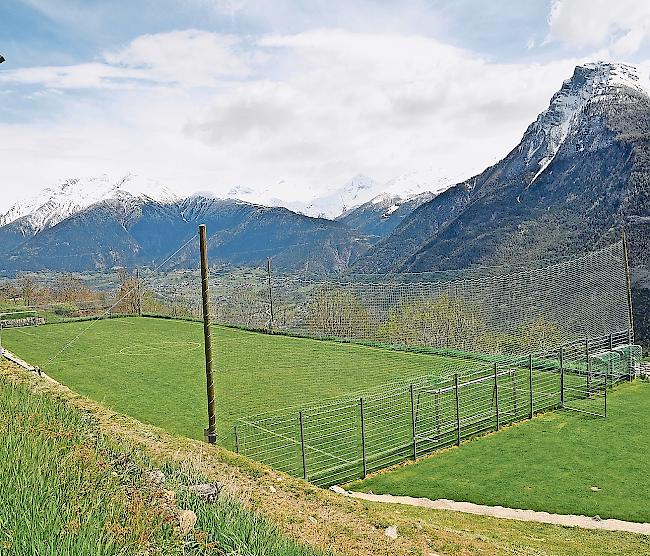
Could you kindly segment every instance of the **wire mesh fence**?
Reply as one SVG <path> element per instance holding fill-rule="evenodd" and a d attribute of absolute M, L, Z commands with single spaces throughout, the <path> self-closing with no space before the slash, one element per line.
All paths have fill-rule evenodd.
<path fill-rule="evenodd" d="M 363 392 L 359 397 L 348 397 L 317 404 L 240 419 L 235 426 L 236 449 L 241 453 L 285 472 L 323 486 L 342 483 L 364 477 L 371 472 L 454 445 L 472 437 L 533 416 L 549 409 L 564 409 L 606 417 L 607 388 L 631 377 L 631 372 L 641 361 L 638 347 L 629 345 L 629 330 L 618 333 L 564 344 L 559 348 L 522 357 L 503 356 L 493 363 L 447 376 L 436 375 L 385 385 L 379 390 Z"/>

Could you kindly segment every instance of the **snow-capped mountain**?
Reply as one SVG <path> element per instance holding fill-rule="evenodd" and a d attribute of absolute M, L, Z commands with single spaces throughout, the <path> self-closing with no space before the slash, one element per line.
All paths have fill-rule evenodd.
<path fill-rule="evenodd" d="M 179 198 L 167 187 L 153 180 L 129 173 L 116 179 L 105 174 L 97 177 L 64 179 L 33 197 L 15 204 L 6 212 L 0 215 L 0 227 L 13 223 L 17 224 L 24 235 L 34 234 L 49 228 L 88 207 L 101 201 L 120 198 L 126 202 L 130 199 L 149 200 L 165 204 L 177 202 Z"/>
<path fill-rule="evenodd" d="M 135 266 L 158 268 L 163 261 L 168 267 L 196 268 L 198 254 L 196 242 L 187 242 L 195 237 L 198 224 L 206 224 L 208 229 L 208 247 L 211 263 L 244 266 L 258 266 L 273 256 L 275 268 L 296 270 L 308 267 L 313 271 L 327 273 L 341 270 L 370 246 L 366 236 L 349 228 L 340 222 L 311 218 L 280 207 L 271 208 L 232 199 L 220 199 L 195 195 L 177 202 L 161 203 L 146 195 L 140 196 L 118 189 L 111 198 L 99 201 L 44 230 L 28 236 L 19 235 L 14 226 L 20 219 L 0 228 L 0 271 L 9 272 L 50 270 L 83 272 Z"/>
<path fill-rule="evenodd" d="M 384 183 L 375 180 L 362 174 L 358 174 L 342 187 L 334 190 L 326 195 L 317 197 L 305 204 L 294 203 L 288 207 L 308 215 L 340 219 L 354 210 L 374 200 L 376 205 L 384 199 L 398 198 L 399 202 L 403 203 L 426 193 L 435 196 L 455 184 L 474 174 L 479 169 L 468 164 L 462 171 L 454 173 L 445 172 L 438 168 L 431 167 L 408 172 L 398 176 Z"/>
<path fill-rule="evenodd" d="M 382 193 L 369 201 L 342 214 L 336 219 L 352 229 L 367 234 L 371 237 L 378 238 L 384 237 L 391 233 L 400 223 L 418 207 L 434 198 L 437 193 L 428 192 L 412 195 L 407 197 L 395 196 L 388 193 Z"/>
<path fill-rule="evenodd" d="M 382 193 L 392 196 L 396 196 L 400 197 L 404 200 L 408 200 L 424 193 L 430 193 L 435 196 L 441 193 L 450 187 L 470 177 L 481 169 L 470 162 L 460 171 L 451 173 L 435 167 L 431 167 L 415 170 L 401 175 L 390 180 L 381 187 Z"/>
<path fill-rule="evenodd" d="M 525 163 L 533 162 L 538 165 L 538 169 L 532 179 L 531 184 L 551 162 L 566 138 L 574 122 L 588 102 L 606 102 L 617 96 L 618 88 L 623 87 L 645 94 L 647 90 L 641 81 L 636 68 L 630 65 L 598 62 L 578 66 L 570 79 L 565 80 L 561 88 L 551 99 L 549 108 L 542 112 L 526 131 L 527 141 L 520 146 L 526 149 Z"/>
<path fill-rule="evenodd" d="M 332 219 L 336 219 L 382 195 L 393 197 L 400 197 L 403 201 L 428 190 L 439 192 L 459 181 L 452 178 L 438 178 L 439 174 L 429 170 L 408 173 L 383 183 L 363 174 L 357 174 L 342 186 L 334 188 L 325 194 L 319 194 L 306 201 L 289 201 L 277 197 L 273 191 L 273 187 L 258 189 L 241 186 L 231 188 L 227 193 L 227 197 L 241 199 L 249 202 L 271 206 L 281 206 L 308 216 Z M 286 190 L 286 183 L 277 184 Z"/>
<path fill-rule="evenodd" d="M 350 209 L 366 202 L 381 192 L 380 185 L 374 179 L 362 174 L 357 174 L 347 183 L 342 187 L 335 189 L 326 195 L 314 198 L 304 206 L 302 212 L 308 215 L 333 219 Z"/>
<path fill-rule="evenodd" d="M 650 235 L 650 191 L 648 187 L 650 171 L 650 151 L 647 140 L 650 135 L 650 98 L 647 92 L 647 77 L 643 82 L 635 68 L 624 64 L 594 63 L 576 67 L 573 74 L 551 98 L 549 106 L 526 129 L 519 144 L 501 160 L 480 173 L 442 192 L 407 216 L 391 234 L 368 251 L 356 265 L 356 269 L 377 272 L 401 270 L 418 271 L 446 268 L 461 268 L 476 264 L 492 265 L 516 259 L 550 259 L 591 248 L 600 241 L 611 241 L 623 227 L 627 229 L 632 254 L 647 260 L 647 239 Z"/>

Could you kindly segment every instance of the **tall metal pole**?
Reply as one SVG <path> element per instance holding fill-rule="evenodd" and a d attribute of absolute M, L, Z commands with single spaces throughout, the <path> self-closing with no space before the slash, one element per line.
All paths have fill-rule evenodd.
<path fill-rule="evenodd" d="M 211 330 L 209 300 L 208 267 L 207 240 L 206 226 L 203 224 L 199 226 L 201 265 L 202 293 L 203 311 L 204 333 L 205 359 L 206 379 L 208 410 L 208 428 L 204 430 L 204 437 L 207 442 L 212 444 L 216 443 L 216 427 L 215 398 L 213 374 L 213 370 L 212 366 L 213 360 L 211 340 Z"/>
<path fill-rule="evenodd" d="M 627 293 L 628 306 L 629 322 L 629 328 L 631 332 L 632 339 L 633 339 L 634 329 L 633 311 L 632 306 L 631 283 L 629 261 L 628 249 L 628 245 L 626 235 L 623 229 L 622 233 L 623 251 L 626 277 Z"/>

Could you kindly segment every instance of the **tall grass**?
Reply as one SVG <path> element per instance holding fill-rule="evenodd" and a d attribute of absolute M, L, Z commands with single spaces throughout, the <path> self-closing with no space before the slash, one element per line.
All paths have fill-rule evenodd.
<path fill-rule="evenodd" d="M 46 395 L 33 393 L 27 387 L 8 383 L 0 379 L 0 555 L 72 556 L 181 555 L 269 555 L 308 556 L 316 553 L 284 537 L 274 526 L 230 498 L 224 497 L 212 504 L 199 500 L 188 489 L 188 484 L 201 478 L 191 478 L 169 464 L 165 467 L 167 478 L 164 489 L 149 479 L 152 465 L 136 448 L 117 444 L 104 436 L 91 416 Z M 193 509 L 199 518 L 191 534 L 183 536 L 178 527 L 177 512 L 181 508 Z M 178 494 L 174 503 L 169 501 L 169 488 Z"/>

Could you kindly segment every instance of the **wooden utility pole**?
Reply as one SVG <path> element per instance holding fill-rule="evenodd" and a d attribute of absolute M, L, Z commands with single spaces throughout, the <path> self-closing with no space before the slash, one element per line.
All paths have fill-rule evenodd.
<path fill-rule="evenodd" d="M 268 287 L 269 309 L 270 309 L 269 332 L 273 334 L 274 324 L 274 310 L 273 303 L 272 284 L 271 263 L 271 259 L 269 256 L 267 259 L 267 271 Z"/>
<path fill-rule="evenodd" d="M 143 311 L 142 310 L 142 295 L 140 275 L 139 267 L 136 267 L 136 275 L 137 297 L 137 306 L 138 316 L 142 316 Z"/>
<path fill-rule="evenodd" d="M 216 426 L 215 399 L 212 360 L 211 330 L 209 300 L 208 265 L 206 226 L 203 224 L 199 226 L 201 266 L 203 313 L 204 331 L 205 361 L 208 410 L 208 428 L 204 430 L 204 437 L 207 442 L 212 444 L 216 443 Z"/>

